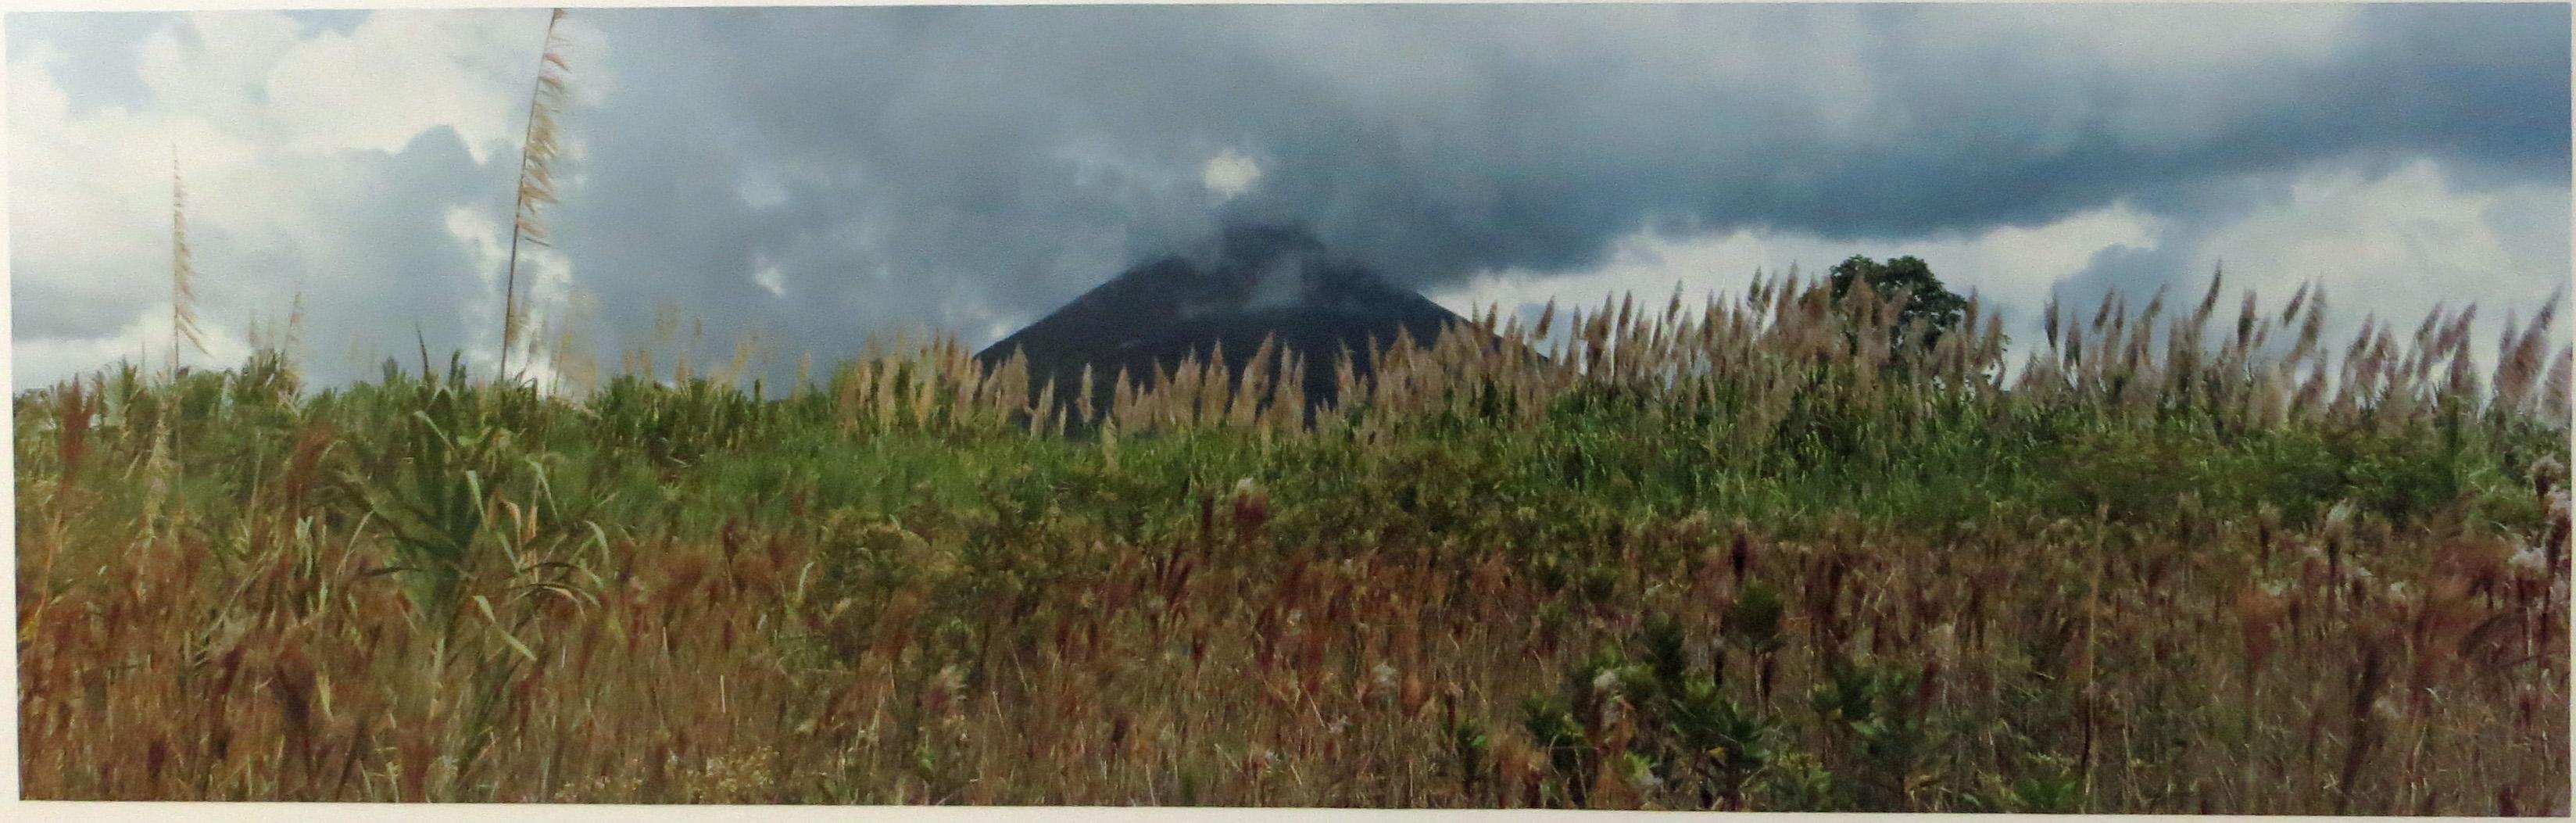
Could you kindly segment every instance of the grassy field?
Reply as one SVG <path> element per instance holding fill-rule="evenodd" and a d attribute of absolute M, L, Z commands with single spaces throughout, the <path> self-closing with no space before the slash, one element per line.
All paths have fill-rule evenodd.
<path fill-rule="evenodd" d="M 1115 408 L 1064 407 L 1009 366 L 988 374 L 954 344 L 894 348 L 785 391 L 634 373 L 575 396 L 418 363 L 358 386 L 306 389 L 282 355 L 171 378 L 124 368 L 14 396 L 21 776 L 27 798 L 573 802 L 1098 804 L 2112 812 L 2565 814 L 2569 801 L 2567 355 L 2542 322 L 2504 331 L 2501 364 L 2471 365 L 2467 316 L 2372 329 L 2348 346 L 2320 340 L 2322 298 L 2272 309 L 2206 298 L 2057 312 L 2007 382 L 1999 325 L 1979 316 L 1925 348 L 1891 328 L 1894 303 L 1858 290 L 1843 302 L 1791 279 L 1722 304 L 1612 307 L 1484 328 L 1531 347 L 1401 341 L 1326 411 L 1306 421 L 1273 352 L 1243 376 L 1197 366 L 1123 380 Z"/>

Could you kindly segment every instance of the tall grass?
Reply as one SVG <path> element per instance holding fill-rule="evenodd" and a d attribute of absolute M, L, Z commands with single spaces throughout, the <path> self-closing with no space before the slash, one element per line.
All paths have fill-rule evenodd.
<path fill-rule="evenodd" d="M 2229 324 L 2219 283 L 2171 318 L 2161 299 L 2050 311 L 2045 340 L 2011 371 L 1999 321 L 1977 304 L 1931 348 L 1894 346 L 1896 296 L 1762 280 L 1738 300 L 1568 311 L 1319 357 L 1341 375 L 1336 399 L 1309 415 L 1292 379 L 1304 354 L 1266 346 L 1239 375 L 1214 356 L 1109 381 L 1111 403 L 1085 411 L 1086 391 L 1031 383 L 1024 359 L 986 367 L 952 339 L 880 347 L 778 392 L 636 370 L 579 394 L 392 365 L 374 382 L 309 392 L 281 357 L 159 381 L 125 366 L 16 397 L 22 784 L 30 798 L 1088 804 L 2510 814 L 2565 813 L 2567 781 L 2567 348 L 2550 344 L 2551 308 L 2510 331 L 2493 370 L 2467 358 L 2471 311 L 2434 313 L 2407 339 L 2376 323 L 2342 347 L 2319 340 L 2324 299 L 2306 290 L 2277 312 L 2246 296 Z M 195 445 L 183 455 L 155 451 L 164 429 Z"/>
<path fill-rule="evenodd" d="M 563 56 L 567 43 L 556 31 L 567 13 L 559 7 L 551 12 L 529 104 L 520 171 L 516 184 L 511 240 L 505 265 L 502 345 L 496 372 L 511 380 L 518 376 L 507 367 L 512 353 L 520 344 L 526 319 L 518 298 L 517 275 L 521 241 L 547 246 L 548 230 L 540 218 L 541 207 L 557 202 L 552 167 L 561 150 L 557 122 L 562 110 L 569 64 Z"/>
<path fill-rule="evenodd" d="M 185 194 L 174 147 L 172 171 L 172 252 L 171 273 L 172 295 L 172 336 L 169 364 L 170 373 L 175 376 L 179 368 L 183 342 L 205 354 L 202 332 L 195 317 L 194 265 L 192 253 L 186 237 Z"/>

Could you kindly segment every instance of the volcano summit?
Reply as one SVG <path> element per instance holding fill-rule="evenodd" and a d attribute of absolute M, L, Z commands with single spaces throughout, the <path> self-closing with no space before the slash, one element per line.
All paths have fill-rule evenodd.
<path fill-rule="evenodd" d="M 1366 268 L 1327 257 L 1323 244 L 1303 227 L 1271 224 L 1228 225 L 1211 248 L 1195 254 L 1175 254 L 1138 265 L 977 354 L 979 361 L 997 366 L 1017 350 L 1025 354 L 1033 380 L 1055 379 L 1061 397 L 1077 385 L 1085 364 L 1094 370 L 1096 404 L 1106 404 L 1122 367 L 1136 382 L 1150 381 L 1158 366 L 1169 370 L 1193 352 L 1203 360 L 1220 344 L 1229 373 L 1240 375 L 1267 336 L 1306 359 L 1301 384 L 1310 404 L 1328 401 L 1335 393 L 1334 360 L 1344 345 L 1354 353 L 1356 371 L 1368 374 L 1365 351 L 1392 341 L 1401 330 L 1426 345 L 1450 325 L 1467 320 L 1415 292 L 1388 284 Z"/>

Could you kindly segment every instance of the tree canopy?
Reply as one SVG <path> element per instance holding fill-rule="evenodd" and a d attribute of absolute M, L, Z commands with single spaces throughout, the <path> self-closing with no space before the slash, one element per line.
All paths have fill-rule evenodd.
<path fill-rule="evenodd" d="M 1894 258 L 1882 263 L 1865 256 L 1855 255 L 1829 269 L 1831 291 L 1837 300 L 1844 297 L 1855 282 L 1867 282 L 1873 292 L 1889 296 L 1903 289 L 1907 297 L 1898 317 L 1898 336 L 1918 320 L 1923 321 L 1923 336 L 1919 342 L 1927 346 L 1938 340 L 1941 334 L 1958 326 L 1962 321 L 1968 300 L 1946 288 L 1924 260 L 1910 255 Z"/>

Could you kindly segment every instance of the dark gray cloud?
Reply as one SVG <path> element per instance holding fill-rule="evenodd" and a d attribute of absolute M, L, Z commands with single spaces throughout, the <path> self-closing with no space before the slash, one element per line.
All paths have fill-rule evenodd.
<path fill-rule="evenodd" d="M 772 316 L 792 305 L 805 343 L 907 316 L 937 325 L 968 325 L 979 310 L 1025 319 L 1106 278 L 1127 259 L 1205 232 L 1213 214 L 1195 167 L 1222 148 L 1238 148 L 1263 166 L 1258 191 L 1231 207 L 1310 221 L 1337 250 L 1372 262 L 1400 281 L 1430 285 L 1489 268 L 1570 269 L 1598 260 L 1609 241 L 1650 224 L 1717 229 L 1756 225 L 1833 237 L 1897 237 L 2048 221 L 2125 198 L 2166 215 L 2224 211 L 2246 195 L 2240 180 L 2325 162 L 2433 156 L 2507 182 L 2567 178 L 2567 9 L 2523 6 L 2319 10 L 2317 27 L 2354 17 L 2323 50 L 2220 62 L 2176 41 L 2127 66 L 2007 37 L 1923 36 L 1928 23 L 2000 11 L 1940 8 L 1572 7 L 746 9 L 592 14 L 618 50 L 612 100 L 582 120 L 593 180 L 564 211 L 585 283 L 666 282 L 664 297 L 716 316 Z M 2049 7 L 2010 15 L 2073 16 L 2057 35 L 2109 37 L 2171 16 Z M 754 210 L 734 196 L 745 172 L 783 177 L 784 203 Z M 789 296 L 777 299 L 748 282 L 755 256 L 783 268 Z M 2196 7 L 2191 14 L 2221 20 L 2238 11 Z"/>
<path fill-rule="evenodd" d="M 314 31 L 325 31 L 345 35 L 353 31 L 371 15 L 371 11 L 359 9 L 306 9 L 284 11 L 285 15 Z"/>
<path fill-rule="evenodd" d="M 707 318 L 714 342 L 757 325 L 778 348 L 831 358 L 857 350 L 861 337 L 912 324 L 956 331 L 977 344 L 1047 311 L 1141 258 L 1196 242 L 1232 213 L 1304 221 L 1337 251 L 1406 284 L 1433 289 L 1486 270 L 1570 271 L 1601 262 L 1615 240 L 1650 228 L 1670 236 L 1753 228 L 1836 240 L 1910 238 L 2041 224 L 2126 202 L 2178 232 L 2154 251 L 2103 251 L 2086 283 L 2200 275 L 2196 241 L 2311 170 L 2440 162 L 2452 187 L 2564 186 L 2569 174 L 2569 10 L 2563 6 L 2182 7 L 1580 6 L 748 8 L 574 11 L 606 56 L 590 63 L 577 49 L 575 82 L 603 95 L 566 119 L 583 148 L 553 223 L 578 285 L 598 299 L 604 347 L 638 345 L 662 305 Z M 406 152 L 397 201 L 507 208 L 451 185 L 485 182 L 509 160 Z M 1222 204 L 1200 181 L 1202 164 L 1228 150 L 1254 160 L 1262 173 L 1249 193 Z M 71 97 L 110 97 L 111 71 L 80 70 Z M 35 35 L 61 46 L 89 17 Z M 307 21 L 344 32 L 358 17 Z M 434 317 L 462 341 L 477 329 Z"/>

